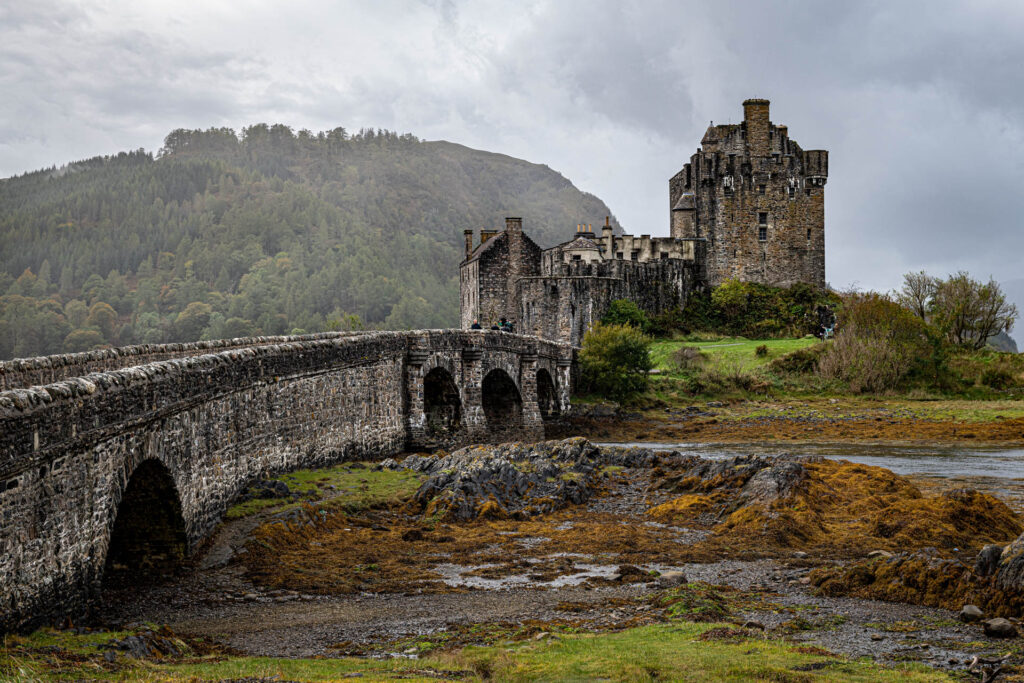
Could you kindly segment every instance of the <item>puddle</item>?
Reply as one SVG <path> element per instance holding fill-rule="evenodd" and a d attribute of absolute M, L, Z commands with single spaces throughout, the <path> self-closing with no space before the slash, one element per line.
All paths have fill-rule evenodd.
<path fill-rule="evenodd" d="M 448 563 L 434 566 L 433 571 L 441 575 L 441 581 L 447 586 L 474 588 L 486 590 L 505 590 L 524 587 L 539 588 L 557 588 L 577 586 L 592 578 L 600 578 L 609 579 L 617 573 L 618 565 L 603 565 L 584 563 L 573 563 L 574 573 L 559 576 L 549 581 L 534 581 L 525 574 L 511 574 L 497 579 L 475 576 L 466 576 L 469 572 L 501 566 L 495 564 L 473 565 L 462 565 Z"/>

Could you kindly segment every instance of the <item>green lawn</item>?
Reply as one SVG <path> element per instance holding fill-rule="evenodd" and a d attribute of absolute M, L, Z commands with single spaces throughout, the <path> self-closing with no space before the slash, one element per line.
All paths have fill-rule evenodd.
<path fill-rule="evenodd" d="M 288 485 L 290 491 L 299 494 L 299 501 L 294 501 L 290 498 L 257 498 L 234 505 L 225 513 L 228 520 L 241 518 L 263 510 L 285 511 L 308 502 L 324 501 L 325 505 L 354 512 L 389 503 L 401 502 L 410 498 L 420 486 L 422 476 L 407 470 L 372 470 L 373 464 L 361 463 L 345 463 L 327 468 L 299 470 L 271 478 L 281 481 Z"/>
<path fill-rule="evenodd" d="M 252 677 L 278 677 L 290 681 L 336 681 L 356 672 L 365 681 L 396 680 L 590 681 L 595 680 L 638 681 L 664 680 L 679 681 L 870 681 L 900 683 L 952 681 L 948 675 L 916 664 L 898 664 L 887 668 L 865 660 L 849 660 L 812 648 L 802 648 L 756 633 L 735 631 L 734 625 L 681 622 L 597 634 L 560 634 L 556 637 L 471 647 L 430 654 L 419 659 L 311 659 L 194 657 L 185 662 L 165 664 L 134 660 L 119 654 L 116 666 L 107 664 L 94 648 L 76 648 L 73 643 L 61 642 L 69 656 L 59 657 L 57 651 L 26 648 L 37 636 L 7 638 L 0 653 L 0 678 L 30 681 L 61 680 L 204 681 Z"/>
<path fill-rule="evenodd" d="M 706 357 L 708 366 L 716 366 L 745 371 L 753 370 L 784 354 L 819 343 L 818 339 L 811 337 L 764 340 L 751 340 L 743 338 L 725 338 L 711 342 L 676 341 L 672 340 L 655 340 L 651 346 L 651 358 L 655 367 L 663 372 L 672 372 L 670 361 L 673 352 L 684 346 L 699 348 Z M 768 354 L 764 356 L 757 356 L 755 350 L 762 345 L 768 347 Z"/>

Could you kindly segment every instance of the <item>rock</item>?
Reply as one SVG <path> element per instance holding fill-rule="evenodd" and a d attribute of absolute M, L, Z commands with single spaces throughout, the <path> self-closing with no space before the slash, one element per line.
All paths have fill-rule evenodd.
<path fill-rule="evenodd" d="M 893 558 L 893 553 L 883 550 L 875 550 L 868 553 L 866 557 L 869 559 L 880 558 Z"/>
<path fill-rule="evenodd" d="M 412 542 L 419 541 L 423 539 L 423 532 L 419 529 L 414 528 L 406 531 L 402 534 L 402 541 Z"/>
<path fill-rule="evenodd" d="M 762 623 L 752 620 L 748 620 L 742 624 L 742 628 L 749 628 L 761 630 L 766 630 L 766 627 Z"/>
<path fill-rule="evenodd" d="M 960 620 L 966 623 L 970 623 L 980 621 L 983 616 L 983 612 L 977 606 L 968 604 L 963 606 L 958 616 Z"/>
<path fill-rule="evenodd" d="M 808 585 L 811 583 L 811 579 L 808 577 L 803 577 L 799 579 L 799 584 L 804 585 Z"/>
<path fill-rule="evenodd" d="M 808 557 L 808 553 L 807 553 L 803 551 L 797 551 L 792 554 L 793 558 L 798 559 L 804 559 Z"/>
<path fill-rule="evenodd" d="M 726 407 L 726 403 L 718 401 L 710 401 L 706 403 L 706 407 L 713 408 L 719 408 Z"/>
<path fill-rule="evenodd" d="M 683 571 L 670 570 L 662 573 L 657 579 L 658 586 L 664 588 L 669 588 L 688 583 L 688 579 Z"/>
<path fill-rule="evenodd" d="M 1024 533 L 1002 551 L 996 574 L 996 583 L 998 587 L 1006 591 L 1024 593 Z"/>
<path fill-rule="evenodd" d="M 995 638 L 1013 638 L 1017 636 L 1017 630 L 1013 623 L 1006 619 L 1002 618 L 989 619 L 983 623 L 984 635 Z"/>
<path fill-rule="evenodd" d="M 880 635 L 882 634 L 872 634 L 870 637 L 871 640 L 876 642 L 884 640 L 884 636 Z"/>
<path fill-rule="evenodd" d="M 1003 552 L 1003 547 L 995 544 L 991 544 L 985 546 L 979 553 L 976 559 L 974 569 L 975 574 L 981 577 L 985 577 L 993 575 L 998 569 Z"/>

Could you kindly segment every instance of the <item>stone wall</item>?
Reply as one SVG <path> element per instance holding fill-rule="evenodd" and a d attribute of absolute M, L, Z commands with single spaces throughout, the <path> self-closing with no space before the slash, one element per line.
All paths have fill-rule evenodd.
<path fill-rule="evenodd" d="M 378 333 L 260 345 L 92 374 L 47 385 L 0 392 L 0 631 L 84 611 L 99 589 L 118 505 L 137 466 L 156 460 L 168 472 L 178 496 L 189 548 L 194 548 L 214 529 L 230 502 L 249 481 L 262 474 L 362 457 L 383 457 L 401 452 L 423 426 L 423 378 L 431 367 L 446 366 L 457 376 L 466 438 L 488 441 L 482 386 L 489 372 L 500 371 L 512 378 L 523 406 L 518 426 L 523 439 L 543 436 L 536 390 L 537 369 L 551 368 L 563 406 L 569 401 L 572 348 L 519 335 L 486 332 L 422 331 L 406 333 Z"/>
<path fill-rule="evenodd" d="M 145 344 L 50 356 L 0 361 L 0 391 L 51 383 L 93 372 L 100 372 L 165 360 L 215 353 L 225 350 L 284 343 L 338 338 L 362 334 L 358 332 L 328 332 L 299 336 L 267 336 L 205 341 L 189 343 Z"/>
<path fill-rule="evenodd" d="M 516 287 L 520 308 L 518 316 L 524 333 L 579 346 L 587 329 L 602 318 L 613 300 L 626 299 L 634 302 L 649 315 L 657 315 L 678 306 L 683 307 L 688 296 L 703 286 L 703 275 L 700 262 L 670 259 L 643 263 L 615 260 L 592 264 L 580 262 L 560 265 L 560 276 L 533 277 L 519 280 Z"/>

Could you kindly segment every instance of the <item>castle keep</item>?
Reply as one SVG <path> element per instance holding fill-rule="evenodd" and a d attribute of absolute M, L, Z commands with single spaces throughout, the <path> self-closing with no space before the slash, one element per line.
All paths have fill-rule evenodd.
<path fill-rule="evenodd" d="M 507 218 L 504 231 L 482 230 L 479 243 L 474 247 L 472 230 L 465 231 L 465 259 L 460 268 L 462 328 L 467 329 L 476 321 L 487 327 L 504 317 L 514 323 L 517 332 L 579 345 L 587 328 L 603 316 L 612 300 L 630 299 L 651 315 L 685 304 L 688 293 L 732 279 L 777 286 L 805 283 L 818 287 L 825 286 L 824 189 L 828 172 L 828 151 L 803 149 L 789 137 L 787 127 L 770 122 L 768 99 L 746 99 L 742 124 L 710 125 L 692 159 L 669 181 L 670 237 L 615 235 L 607 219 L 598 237 L 588 225 L 577 225 L 573 239 L 545 251 L 524 234 L 521 218 Z"/>

